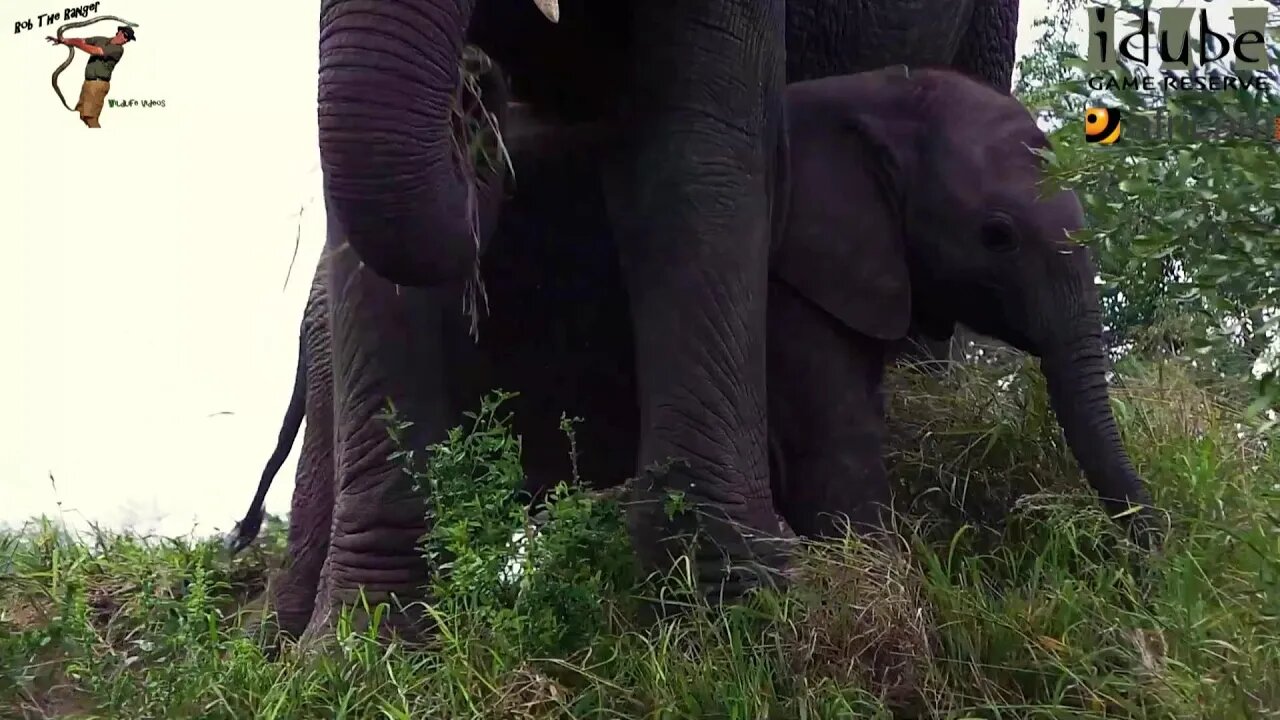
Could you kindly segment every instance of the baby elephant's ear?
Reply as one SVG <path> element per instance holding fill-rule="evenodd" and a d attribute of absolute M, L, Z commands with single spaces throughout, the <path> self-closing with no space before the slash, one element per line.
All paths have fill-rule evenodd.
<path fill-rule="evenodd" d="M 905 78 L 875 74 L 794 84 L 788 92 L 788 177 L 790 194 L 782 237 L 771 261 L 772 275 L 853 330 L 884 341 L 905 338 L 911 319 L 911 288 L 906 257 L 902 200 L 908 169 L 914 163 L 910 144 L 917 125 L 914 118 L 895 119 L 895 102 L 887 93 L 904 90 Z"/>

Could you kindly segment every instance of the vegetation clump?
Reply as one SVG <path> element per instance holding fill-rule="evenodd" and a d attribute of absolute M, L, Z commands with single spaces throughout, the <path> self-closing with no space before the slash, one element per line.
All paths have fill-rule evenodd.
<path fill-rule="evenodd" d="M 1033 368 L 962 366 L 938 378 L 903 369 L 894 373 L 892 470 L 901 504 L 897 543 L 871 543 L 855 538 L 803 547 L 795 587 L 785 594 L 762 592 L 738 607 L 696 606 L 657 618 L 643 608 L 681 578 L 641 578 L 631 560 L 617 499 L 590 493 L 568 478 L 542 505 L 535 542 L 523 542 L 535 520 L 509 491 L 519 482 L 519 446 L 497 395 L 431 452 L 436 462 L 420 481 L 433 483 L 442 500 L 423 554 L 445 572 L 434 582 L 437 631 L 429 648 L 409 648 L 340 622 L 335 643 L 323 654 L 290 648 L 270 662 L 251 632 L 252 600 L 281 556 L 282 525 L 270 524 L 261 545 L 229 561 L 216 539 L 154 539 L 104 531 L 78 538 L 47 518 L 0 537 L 0 717 L 512 717 L 1017 717 L 1264 717 L 1280 711 L 1280 464 L 1272 435 L 1259 432 L 1172 361 L 1130 367 L 1114 398 L 1127 445 L 1172 525 L 1166 552 L 1150 560 L 1141 584 L 1126 570 L 1124 539 L 1085 488 L 1055 429 Z"/>

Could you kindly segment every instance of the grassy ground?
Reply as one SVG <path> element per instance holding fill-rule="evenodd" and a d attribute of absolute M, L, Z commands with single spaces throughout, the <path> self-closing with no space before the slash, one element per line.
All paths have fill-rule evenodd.
<path fill-rule="evenodd" d="M 682 598 L 678 573 L 664 580 L 638 578 L 613 504 L 567 490 L 555 504 L 517 579 L 509 579 L 511 535 L 526 519 L 504 496 L 518 469 L 518 448 L 492 407 L 439 451 L 429 480 L 445 500 L 424 551 L 453 570 L 436 585 L 438 632 L 426 650 L 379 644 L 341 624 L 327 653 L 286 651 L 277 662 L 264 660 L 252 630 L 258 597 L 283 545 L 278 522 L 252 550 L 229 562 L 214 541 L 146 539 L 104 532 L 72 538 L 54 521 L 41 520 L 0 540 L 0 717 L 207 718 L 566 718 L 815 718 L 916 716 L 946 718 L 1280 718 L 1280 457 L 1215 398 L 1168 365 L 1128 368 L 1115 401 L 1128 445 L 1172 524 L 1168 544 L 1139 588 L 1130 576 L 1110 523 L 1087 495 L 1049 413 L 1042 383 L 1023 365 L 1004 378 L 991 369 L 967 368 L 939 381 L 899 373 L 893 380 L 893 469 L 902 502 L 901 546 L 875 550 L 854 540 L 805 549 L 797 588 L 784 596 L 765 594 L 722 612 L 699 607 L 660 620 L 642 611 L 656 594 Z"/>

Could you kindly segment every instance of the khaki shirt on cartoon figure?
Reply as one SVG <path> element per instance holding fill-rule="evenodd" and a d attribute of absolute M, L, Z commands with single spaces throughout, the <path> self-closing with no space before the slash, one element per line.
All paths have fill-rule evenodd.
<path fill-rule="evenodd" d="M 123 57 L 125 44 L 136 39 L 135 31 L 129 26 L 120 26 L 113 37 L 97 36 L 86 38 L 48 38 L 53 44 L 63 44 L 78 48 L 90 55 L 85 67 L 85 78 L 75 110 L 87 127 L 94 128 L 100 127 L 99 118 L 110 88 L 110 80 L 116 66 Z"/>

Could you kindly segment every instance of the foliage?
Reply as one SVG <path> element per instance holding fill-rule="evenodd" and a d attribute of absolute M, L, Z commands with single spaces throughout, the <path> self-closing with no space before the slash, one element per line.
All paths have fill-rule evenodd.
<path fill-rule="evenodd" d="M 386 416 L 398 449 L 394 457 L 404 459 L 414 483 L 430 500 L 431 529 L 422 542 L 424 557 L 433 571 L 432 595 L 436 614 L 467 618 L 472 625 L 452 631 L 482 633 L 488 641 L 534 654 L 571 652 L 606 625 L 604 596 L 622 602 L 617 589 L 635 584 L 635 568 L 616 502 L 563 482 L 551 489 L 549 496 L 531 512 L 520 461 L 521 441 L 510 432 L 510 415 L 500 414 L 501 405 L 514 395 L 498 391 L 484 399 L 478 412 L 466 414 L 472 425 L 452 428 L 446 441 L 427 448 L 430 459 L 425 470 L 416 470 L 412 452 L 401 440 L 406 424 L 396 418 L 393 406 Z M 568 420 L 562 424 L 570 441 L 574 438 Z"/>
<path fill-rule="evenodd" d="M 1045 39 L 1022 63 L 1016 94 L 1051 126 L 1054 151 L 1049 154 L 1054 182 L 1079 190 L 1089 227 L 1078 239 L 1094 248 L 1104 284 L 1104 306 L 1111 343 L 1118 353 L 1197 354 L 1204 370 L 1220 376 L 1249 377 L 1256 367 L 1263 374 L 1253 411 L 1280 402 L 1275 353 L 1280 333 L 1280 147 L 1271 137 L 1273 120 L 1280 115 L 1280 74 L 1235 71 L 1234 61 L 1181 74 L 1202 78 L 1232 75 L 1261 82 L 1255 87 L 1221 91 L 1161 89 L 1161 79 L 1179 74 L 1165 69 L 1154 76 L 1144 67 L 1127 64 L 1111 75 L 1089 76 L 1081 68 L 1080 50 L 1066 34 L 1073 13 L 1079 13 L 1080 0 L 1065 0 L 1045 27 Z M 1081 110 L 1098 106 L 1120 109 L 1128 120 L 1122 139 L 1111 147 L 1084 143 Z M 1144 138 L 1134 116 L 1173 118 L 1173 132 Z M 1280 61 L 1280 47 L 1271 42 L 1267 50 L 1273 64 Z M 1129 0 L 1122 3 L 1099 2 L 1124 9 L 1142 6 Z M 1260 138 L 1244 136 L 1243 128 L 1260 134 Z M 1142 78 L 1151 78 L 1152 88 L 1141 85 Z M 1138 88 L 1123 85 L 1136 79 Z"/>
<path fill-rule="evenodd" d="M 855 539 L 813 545 L 801 553 L 797 586 L 785 596 L 764 593 L 739 606 L 653 618 L 638 600 L 656 589 L 632 571 L 617 506 L 568 478 L 534 517 L 513 510 L 520 447 L 496 396 L 431 452 L 438 468 L 420 478 L 451 499 L 433 510 L 436 526 L 423 542 L 430 558 L 453 569 L 435 580 L 437 632 L 426 649 L 383 643 L 341 621 L 328 651 L 305 653 L 289 647 L 276 662 L 265 659 L 252 632 L 258 609 L 246 599 L 261 590 L 273 558 L 255 548 L 229 562 L 215 539 L 155 540 L 105 533 L 75 538 L 47 519 L 0 537 L 0 717 L 182 718 L 309 717 L 633 718 L 892 717 L 894 712 L 933 718 L 1253 718 L 1280 714 L 1280 469 L 1273 436 L 1243 426 L 1238 413 L 1195 383 L 1185 363 L 1129 361 L 1114 402 L 1127 446 L 1173 523 L 1166 552 L 1152 561 L 1148 589 L 1143 595 L 1108 546 L 1119 534 L 1087 493 L 1055 428 L 1031 361 L 998 368 L 972 365 L 937 379 L 899 371 L 892 376 L 892 472 L 902 498 L 901 547 L 876 549 Z M 507 569 L 529 521 L 543 523 L 516 578 Z"/>
<path fill-rule="evenodd" d="M 1019 60 L 1013 90 L 1016 97 L 1028 107 L 1036 110 L 1041 121 L 1052 122 L 1058 117 L 1079 117 L 1084 108 L 1078 97 L 1062 96 L 1056 92 L 1056 86 L 1072 78 L 1072 67 L 1062 62 L 1063 57 L 1079 53 L 1077 46 L 1069 37 L 1073 22 L 1078 21 L 1084 6 L 1083 0 L 1059 0 L 1051 4 L 1052 12 L 1033 21 L 1032 30 L 1039 33 L 1034 49 Z"/>

